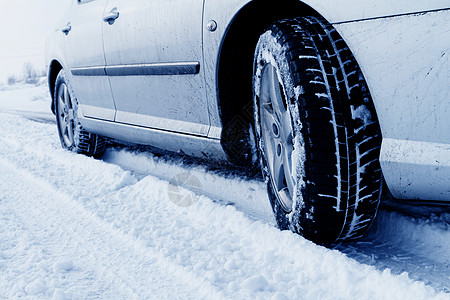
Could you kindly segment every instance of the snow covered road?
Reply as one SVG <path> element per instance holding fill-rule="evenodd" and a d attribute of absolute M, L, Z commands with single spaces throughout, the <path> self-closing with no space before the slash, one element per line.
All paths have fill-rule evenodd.
<path fill-rule="evenodd" d="M 275 226 L 263 183 L 256 179 L 248 179 L 226 170 L 215 170 L 178 157 L 160 157 L 138 148 L 122 147 L 110 148 L 100 161 L 61 150 L 55 124 L 51 123 L 46 87 L 28 88 L 0 92 L 0 298 L 107 299 L 411 299 L 450 299 L 450 215 L 447 208 L 435 209 L 423 216 L 411 216 L 402 211 L 387 209 L 381 211 L 369 235 L 359 242 L 340 245 L 333 249 L 318 246 L 292 233 L 279 231 Z"/>

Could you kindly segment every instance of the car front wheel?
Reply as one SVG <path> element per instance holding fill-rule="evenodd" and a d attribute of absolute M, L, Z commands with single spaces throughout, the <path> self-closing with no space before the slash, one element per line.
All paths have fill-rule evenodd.
<path fill-rule="evenodd" d="M 376 214 L 381 193 L 382 177 L 379 159 L 381 135 L 374 107 L 364 77 L 346 44 L 335 29 L 323 19 L 314 17 L 305 17 L 275 22 L 260 38 L 255 51 L 253 86 L 257 141 L 264 175 L 268 183 L 269 197 L 279 226 L 284 229 L 290 229 L 317 243 L 331 243 L 360 237 L 370 226 Z"/>

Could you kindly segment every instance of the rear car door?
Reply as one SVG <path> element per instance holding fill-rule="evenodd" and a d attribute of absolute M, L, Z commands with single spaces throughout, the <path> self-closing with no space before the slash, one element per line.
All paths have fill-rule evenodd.
<path fill-rule="evenodd" d="M 204 136 L 208 135 L 209 119 L 205 88 L 204 73 L 200 65 L 203 60 L 202 45 L 202 26 L 203 0 L 110 0 L 105 11 L 103 28 L 106 68 L 117 109 L 116 122 L 164 130 Z"/>
<path fill-rule="evenodd" d="M 103 21 L 103 13 L 108 0 L 74 0 L 70 14 L 69 21 L 63 29 L 66 35 L 65 47 L 66 55 L 66 64 L 69 70 L 69 75 L 81 109 L 82 114 L 87 117 L 113 121 L 115 116 L 115 107 L 108 79 L 105 73 L 105 59 L 103 49 L 102 31 Z"/>

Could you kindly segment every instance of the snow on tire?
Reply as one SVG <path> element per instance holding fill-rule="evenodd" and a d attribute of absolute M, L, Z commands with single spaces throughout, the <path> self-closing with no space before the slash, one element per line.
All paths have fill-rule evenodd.
<path fill-rule="evenodd" d="M 331 243 L 360 237 L 370 226 L 377 212 L 381 191 L 382 177 L 379 159 L 381 135 L 375 111 L 366 83 L 357 63 L 346 44 L 335 29 L 323 19 L 314 17 L 303 17 L 276 22 L 260 37 L 255 51 L 253 85 L 256 131 L 264 176 L 267 180 L 269 197 L 279 226 L 283 229 L 290 229 L 317 243 Z"/>
<path fill-rule="evenodd" d="M 78 105 L 76 97 L 74 97 L 74 93 L 67 76 L 64 70 L 61 70 L 56 79 L 54 95 L 56 121 L 61 144 L 63 148 L 83 155 L 98 157 L 104 153 L 106 145 L 106 141 L 104 138 L 86 131 L 81 126 L 78 120 Z"/>

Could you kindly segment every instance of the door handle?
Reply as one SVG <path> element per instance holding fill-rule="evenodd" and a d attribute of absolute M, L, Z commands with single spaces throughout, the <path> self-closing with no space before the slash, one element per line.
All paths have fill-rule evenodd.
<path fill-rule="evenodd" d="M 118 12 L 117 8 L 113 8 L 110 12 L 105 14 L 103 18 L 103 21 L 106 22 L 110 25 L 112 25 L 119 16 L 119 12 Z"/>
<path fill-rule="evenodd" d="M 72 28 L 71 25 L 70 21 L 68 24 L 67 22 L 67 25 L 60 30 L 66 35 L 68 35 Z"/>

